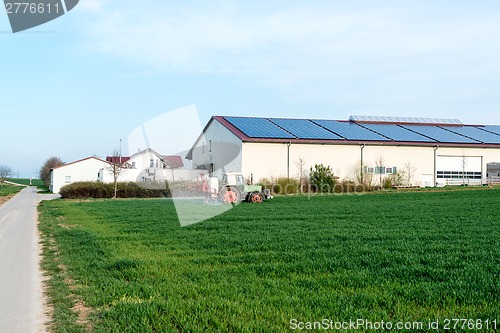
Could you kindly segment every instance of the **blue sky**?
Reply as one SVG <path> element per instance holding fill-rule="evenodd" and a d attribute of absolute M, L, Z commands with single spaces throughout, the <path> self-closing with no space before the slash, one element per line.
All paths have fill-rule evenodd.
<path fill-rule="evenodd" d="M 25 32 L 12 34 L 5 11 L 0 11 L 1 91 L 0 164 L 9 166 L 22 177 L 36 176 L 37 170 L 48 156 L 57 155 L 67 162 L 92 155 L 106 156 L 118 147 L 120 138 L 125 140 L 133 129 L 148 120 L 171 110 L 194 104 L 203 124 L 213 115 L 232 115 L 347 119 L 351 114 L 368 115 L 458 118 L 465 123 L 500 124 L 500 2 L 496 1 L 269 1 L 245 1 L 81 0 L 79 5 L 69 13 L 53 21 Z"/>

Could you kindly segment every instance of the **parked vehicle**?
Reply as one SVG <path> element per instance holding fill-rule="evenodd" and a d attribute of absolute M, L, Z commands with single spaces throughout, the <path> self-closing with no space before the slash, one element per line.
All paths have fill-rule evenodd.
<path fill-rule="evenodd" d="M 262 190 L 262 186 L 258 185 L 247 185 L 244 178 L 241 173 L 224 173 L 220 179 L 216 177 L 209 177 L 207 182 L 204 177 L 202 177 L 203 185 L 203 190 L 206 194 L 207 201 L 220 201 L 230 203 L 234 203 L 242 201 L 257 203 L 259 203 L 266 199 L 271 199 L 272 197 L 269 190 Z"/>

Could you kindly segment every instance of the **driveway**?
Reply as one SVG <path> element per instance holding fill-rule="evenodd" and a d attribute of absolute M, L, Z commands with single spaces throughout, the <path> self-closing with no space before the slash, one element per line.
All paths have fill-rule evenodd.
<path fill-rule="evenodd" d="M 0 207 L 0 332 L 24 333 L 45 332 L 45 325 L 46 321 L 42 281 L 42 274 L 39 266 L 41 249 L 37 228 L 37 205 L 42 200 L 49 200 L 58 197 L 58 195 L 38 195 L 36 187 L 27 187 L 9 201 Z"/>

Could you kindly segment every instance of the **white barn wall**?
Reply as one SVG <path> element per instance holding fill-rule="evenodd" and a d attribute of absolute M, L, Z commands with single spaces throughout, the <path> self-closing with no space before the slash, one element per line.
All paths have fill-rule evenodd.
<path fill-rule="evenodd" d="M 203 165 L 208 165 L 214 162 L 214 171 L 213 176 L 217 177 L 221 175 L 222 171 L 221 168 L 224 167 L 224 172 L 241 172 L 242 168 L 242 141 L 217 121 L 212 121 L 206 129 L 205 132 L 196 143 L 193 155 L 192 165 L 195 169 Z"/>
<path fill-rule="evenodd" d="M 500 162 L 500 148 L 464 148 L 460 147 L 454 148 L 444 147 L 440 147 L 437 151 L 438 156 L 454 156 L 459 158 L 464 157 L 479 157 L 481 160 L 482 183 L 486 183 L 487 164 L 494 162 Z M 474 171 L 471 169 L 476 163 L 471 161 L 467 161 L 466 171 Z M 471 160 L 470 158 L 467 159 Z"/>
<path fill-rule="evenodd" d="M 289 177 L 297 178 L 299 171 L 296 163 L 301 157 L 305 163 L 306 172 L 315 164 L 323 164 L 331 167 L 335 175 L 343 179 L 355 179 L 355 173 L 361 162 L 361 145 L 294 144 L 290 144 Z M 434 153 L 435 147 L 429 146 L 405 146 L 371 145 L 367 144 L 363 149 L 363 165 L 373 167 L 377 166 L 377 162 L 381 157 L 385 167 L 396 167 L 398 171 L 403 171 L 408 163 L 414 170 L 412 184 L 433 186 L 434 176 Z M 242 171 L 246 178 L 253 177 L 254 183 L 263 178 L 287 177 L 287 145 L 282 143 L 244 143 L 242 151 L 243 166 Z M 476 171 L 477 157 L 482 161 L 482 181 L 486 182 L 486 163 L 500 161 L 500 149 L 470 148 L 454 147 L 452 148 L 438 148 L 436 151 L 437 163 L 440 156 L 469 156 L 470 161 L 466 171 Z M 373 183 L 377 184 L 379 180 L 379 175 L 373 175 Z"/>
<path fill-rule="evenodd" d="M 380 158 L 383 162 L 383 166 L 388 167 L 396 167 L 398 172 L 402 172 L 407 169 L 407 165 L 414 170 L 410 185 L 420 186 L 426 177 L 431 177 L 434 173 L 434 147 L 424 146 L 385 146 L 366 146 L 364 149 L 364 157 L 363 162 L 365 166 L 376 167 Z M 380 180 L 379 174 L 373 174 L 373 183 L 378 184 Z M 383 180 L 387 175 L 382 175 Z"/>
<path fill-rule="evenodd" d="M 343 179 L 354 179 L 361 162 L 361 145 L 338 145 L 316 144 L 291 144 L 290 148 L 289 177 L 298 177 L 299 171 L 297 165 L 299 158 L 304 159 L 306 172 L 316 164 L 322 164 L 330 166 L 335 175 Z M 287 177 L 287 145 L 280 143 L 243 143 L 243 175 L 248 178 L 252 175 L 255 182 L 263 178 Z M 432 147 L 372 146 L 366 144 L 363 150 L 363 165 L 368 166 L 376 166 L 377 159 L 382 158 L 386 167 L 395 167 L 399 170 L 403 169 L 406 163 L 410 162 L 416 169 L 415 176 L 419 179 L 421 174 L 433 174 L 433 161 L 434 151 Z"/>

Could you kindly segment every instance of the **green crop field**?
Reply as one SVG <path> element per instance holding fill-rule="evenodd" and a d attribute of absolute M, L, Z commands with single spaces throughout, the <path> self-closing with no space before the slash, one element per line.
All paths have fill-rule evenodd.
<path fill-rule="evenodd" d="M 330 328 L 336 332 L 335 326 L 352 321 L 364 324 L 348 332 L 379 331 L 380 323 L 407 326 L 406 332 L 436 332 L 455 327 L 454 332 L 470 332 L 472 327 L 481 332 L 494 332 L 494 325 L 500 326 L 500 204 L 500 188 L 445 192 L 401 193 L 307 197 L 303 196 L 279 197 L 261 204 L 243 203 L 224 214 L 202 223 L 183 228 L 178 225 L 172 201 L 165 199 L 129 200 L 49 201 L 40 206 L 44 251 L 43 266 L 51 276 L 48 292 L 54 307 L 54 331 L 59 332 L 250 332 L 289 332 L 296 328 Z"/>
<path fill-rule="evenodd" d="M 0 197 L 4 197 L 12 195 L 18 192 L 23 189 L 23 187 L 10 185 L 0 185 Z"/>
<path fill-rule="evenodd" d="M 37 186 L 38 188 L 39 189 L 43 191 L 48 191 L 48 189 L 43 180 L 39 179 L 33 179 L 32 178 L 31 183 L 33 186 Z M 26 185 L 26 186 L 30 185 L 30 179 L 28 178 L 12 178 L 7 180 L 19 184 Z"/>

